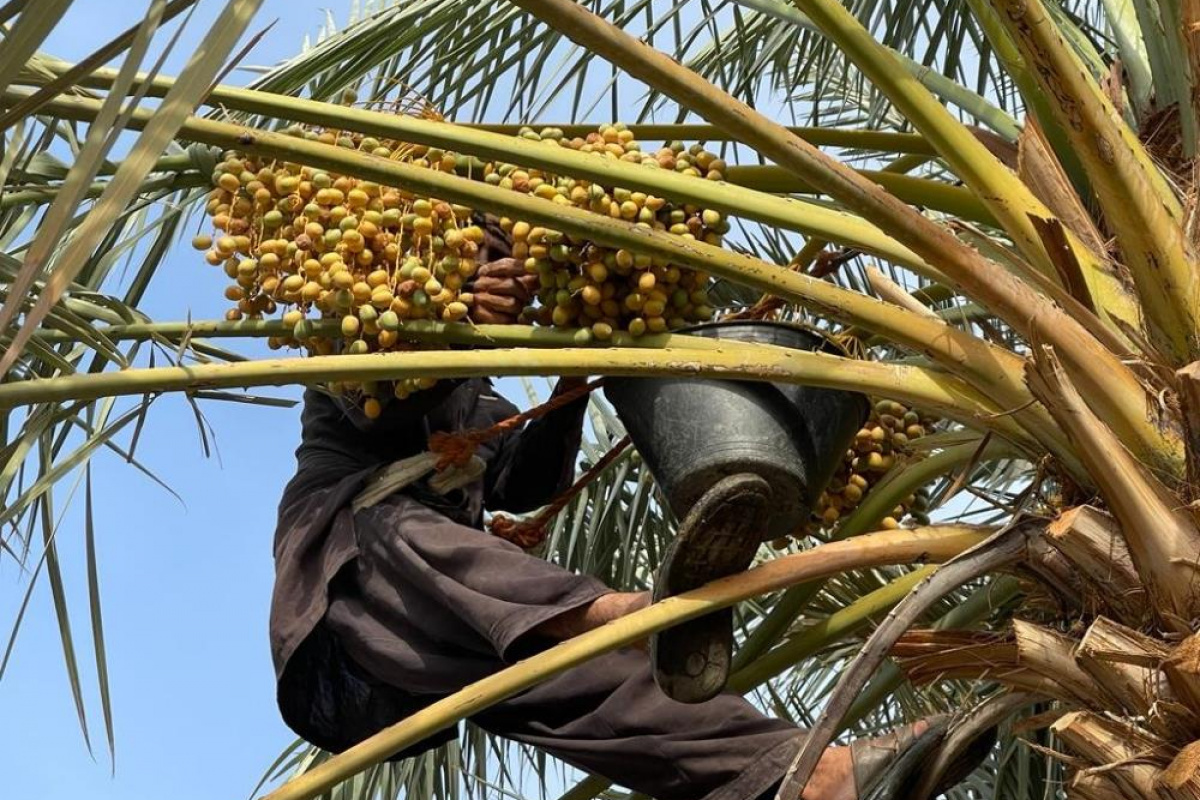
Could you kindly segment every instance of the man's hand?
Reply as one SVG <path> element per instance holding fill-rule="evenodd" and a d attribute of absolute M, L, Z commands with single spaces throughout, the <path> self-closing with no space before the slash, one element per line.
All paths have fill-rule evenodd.
<path fill-rule="evenodd" d="M 538 275 L 527 271 L 522 262 L 513 258 L 503 258 L 480 265 L 472 286 L 474 301 L 470 314 L 472 321 L 483 324 L 516 324 L 521 310 L 531 303 L 539 284 Z"/>

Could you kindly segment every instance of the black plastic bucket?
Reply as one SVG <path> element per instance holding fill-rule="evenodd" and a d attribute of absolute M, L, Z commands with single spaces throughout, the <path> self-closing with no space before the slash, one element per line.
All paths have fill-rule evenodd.
<path fill-rule="evenodd" d="M 727 475 L 748 472 L 762 476 L 772 486 L 774 512 L 765 539 L 792 533 L 808 516 L 870 410 L 869 398 L 859 393 L 789 384 L 682 378 L 609 378 L 604 382 L 605 393 L 678 517 L 682 517 L 708 488 Z M 799 350 L 839 352 L 837 346 L 818 334 L 793 324 L 756 321 L 704 323 L 681 332 L 720 339 L 770 344 Z"/>

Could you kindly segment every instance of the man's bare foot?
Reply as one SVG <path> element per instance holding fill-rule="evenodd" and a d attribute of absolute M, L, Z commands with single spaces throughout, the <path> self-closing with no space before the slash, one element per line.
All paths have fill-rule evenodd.
<path fill-rule="evenodd" d="M 558 640 L 567 640 L 650 605 L 650 592 L 612 592 L 601 596 L 588 605 L 567 611 L 544 622 L 535 629 L 537 633 Z"/>
<path fill-rule="evenodd" d="M 598 627 L 609 622 L 645 608 L 651 604 L 651 594 L 647 591 L 640 592 L 616 592 L 602 596 L 589 606 L 587 619 L 592 623 L 592 627 Z"/>
<path fill-rule="evenodd" d="M 856 800 L 853 776 L 853 766 L 849 747 L 830 747 L 823 755 L 801 796 L 801 800 Z"/>
<path fill-rule="evenodd" d="M 858 788 L 855 783 L 850 747 L 830 747 L 823 755 L 801 796 L 801 800 L 858 800 Z M 913 733 L 918 736 L 929 728 L 928 721 L 920 720 L 913 725 Z"/>

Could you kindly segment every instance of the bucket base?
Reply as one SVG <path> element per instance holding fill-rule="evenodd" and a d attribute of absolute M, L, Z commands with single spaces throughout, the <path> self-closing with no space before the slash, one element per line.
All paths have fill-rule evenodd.
<path fill-rule="evenodd" d="M 715 484 L 700 497 L 682 522 L 677 535 L 670 545 L 654 584 L 653 599 L 657 601 L 696 588 L 719 578 L 741 572 L 750 566 L 758 549 L 758 539 L 768 520 L 771 492 L 766 482 L 752 473 L 727 477 Z M 651 655 L 656 682 L 667 695 L 680 702 L 697 703 L 709 700 L 725 688 L 732 661 L 732 614 L 729 608 L 657 632 L 651 638 Z"/>
<path fill-rule="evenodd" d="M 797 481 L 795 474 L 784 468 L 767 463 L 759 459 L 718 458 L 690 473 L 686 482 L 677 488 L 678 502 L 686 515 L 709 489 L 725 479 L 738 474 L 754 475 L 762 479 L 770 490 L 768 522 L 758 531 L 750 532 L 759 541 L 769 541 L 794 530 L 792 522 L 807 513 L 800 500 L 804 491 L 803 484 Z M 781 527 L 788 527 L 787 531 L 780 532 Z"/>

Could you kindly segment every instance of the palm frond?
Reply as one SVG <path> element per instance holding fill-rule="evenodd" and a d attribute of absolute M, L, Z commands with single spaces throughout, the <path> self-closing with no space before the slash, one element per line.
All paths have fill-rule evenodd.
<path fill-rule="evenodd" d="M 84 64 L 105 61 L 126 49 L 121 81 L 107 99 L 106 116 L 85 130 L 43 113 L 40 100 L 7 112 L 3 161 L 4 191 L 0 201 L 0 297 L 5 303 L 5 328 L 0 340 L 11 379 L 47 378 L 130 366 L 151 352 L 141 342 L 115 343 L 98 331 L 98 325 L 147 320 L 137 307 L 154 272 L 174 242 L 187 207 L 202 196 L 189 188 L 201 185 L 186 169 L 163 171 L 157 163 L 165 151 L 183 152 L 171 141 L 175 130 L 165 116 L 159 130 L 131 146 L 123 142 L 124 122 L 144 94 L 129 89 L 162 23 L 186 11 L 193 3 L 152 0 L 141 23 L 97 50 Z M 60 501 L 53 488 L 70 476 L 87 480 L 84 547 L 87 569 L 86 606 L 104 736 L 111 754 L 115 746 L 90 485 L 89 458 L 102 449 L 110 450 L 154 481 L 159 480 L 133 456 L 137 435 L 153 396 L 121 408 L 109 398 L 92 403 L 42 404 L 6 414 L 5 444 L 0 451 L 0 489 L 4 520 L 0 553 L 34 568 L 26 574 L 30 592 L 41 578 L 50 581 L 68 675 L 85 741 L 90 743 L 88 718 L 79 681 L 77 635 L 70 626 L 71 608 L 77 601 L 61 578 L 55 537 L 46 532 L 75 491 Z M 182 87 L 169 116 L 180 120 L 224 64 L 227 53 L 254 12 L 253 4 L 235 3 L 226 18 L 225 40 L 194 61 L 189 97 Z M 34 13 L 22 13 L 17 25 L 58 21 L 58 14 L 41 3 Z M 121 294 L 114 294 L 124 260 L 139 260 L 137 268 Z M 63 336 L 58 343 L 41 342 L 34 328 Z M 23 616 L 23 605 L 6 648 L 12 652 Z M 37 71 L 41 56 L 21 60 L 20 68 Z M 0 53 L 6 59 L 20 52 L 7 38 Z M 124 161 L 112 165 L 107 154 L 124 151 Z M 133 432 L 127 446 L 118 441 Z"/>
<path fill-rule="evenodd" d="M 291 60 L 265 71 L 253 88 L 333 100 L 349 88 L 365 100 L 380 101 L 414 94 L 435 99 L 441 112 L 460 119 L 516 119 L 532 123 L 555 113 L 573 120 L 592 118 L 619 119 L 636 102 L 638 119 L 681 118 L 677 107 L 608 67 L 526 14 L 499 0 L 475 3 L 458 0 L 426 0 L 383 8 L 334 32 L 328 24 L 316 44 Z M 785 0 L 588 0 L 586 6 L 677 59 L 722 88 L 757 105 L 777 106 L 782 118 L 825 125 L 859 124 L 869 127 L 904 127 L 904 123 L 835 47 Z M 909 55 L 913 71 L 936 92 L 974 118 L 1012 138 L 1018 129 L 1011 113 L 1020 108 L 1014 90 L 963 0 L 943 0 L 917 5 L 879 0 L 860 0 L 850 7 L 887 46 Z M 497 91 L 513 98 L 505 105 L 497 100 Z M 485 82 L 473 80 L 479 73 L 494 76 Z"/>

